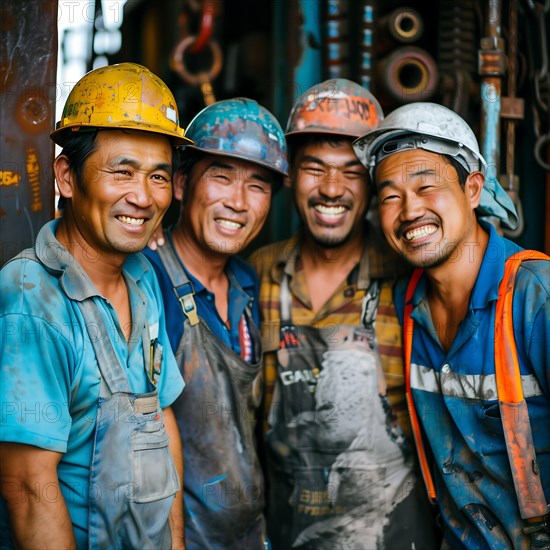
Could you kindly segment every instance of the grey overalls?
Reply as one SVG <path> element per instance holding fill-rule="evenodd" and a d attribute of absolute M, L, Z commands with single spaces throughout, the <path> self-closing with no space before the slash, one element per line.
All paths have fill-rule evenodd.
<path fill-rule="evenodd" d="M 270 417 L 271 428 L 267 435 L 267 449 L 270 477 L 268 518 L 269 534 L 275 549 L 299 548 L 328 549 L 373 548 L 432 548 L 433 535 L 430 510 L 417 505 L 412 453 L 387 399 L 385 378 L 381 367 L 374 326 L 379 296 L 379 282 L 372 282 L 364 298 L 360 325 L 336 325 L 332 323 L 323 328 L 296 325 L 292 321 L 289 275 L 285 273 L 280 288 L 281 344 L 277 352 L 278 374 Z M 418 494 L 424 499 L 419 483 Z"/>
<path fill-rule="evenodd" d="M 256 415 L 261 397 L 261 353 L 259 332 L 252 320 L 252 316 L 247 312 L 248 325 L 255 348 L 254 356 L 257 362 L 249 364 L 218 338 L 198 316 L 194 300 L 194 290 L 168 237 L 165 245 L 157 250 L 171 280 L 186 317 L 183 335 L 176 353 L 176 358 L 187 386 L 172 407 L 176 416 L 183 442 L 185 481 L 185 524 L 187 549 L 262 549 L 265 529 L 263 516 L 264 500 L 263 478 L 255 446 Z"/>

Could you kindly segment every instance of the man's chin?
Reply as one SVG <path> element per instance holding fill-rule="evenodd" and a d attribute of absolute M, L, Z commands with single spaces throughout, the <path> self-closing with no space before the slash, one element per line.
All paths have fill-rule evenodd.
<path fill-rule="evenodd" d="M 317 244 L 325 248 L 337 248 L 347 243 L 350 238 L 351 232 L 343 236 L 341 235 L 336 236 L 330 235 L 321 235 L 311 234 L 313 241 Z"/>

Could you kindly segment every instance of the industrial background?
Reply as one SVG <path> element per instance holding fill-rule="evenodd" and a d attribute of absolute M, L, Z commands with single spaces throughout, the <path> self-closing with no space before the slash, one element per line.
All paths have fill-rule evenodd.
<path fill-rule="evenodd" d="M 0 218 L 1 264 L 33 243 L 39 227 L 55 215 L 55 187 L 51 166 L 55 150 L 49 138 L 70 87 L 87 71 L 105 64 L 128 61 L 144 64 L 166 81 L 177 97 L 183 126 L 208 102 L 238 96 L 252 97 L 272 111 L 284 125 L 293 102 L 308 87 L 329 77 L 345 77 L 369 87 L 380 101 L 386 114 L 403 103 L 420 100 L 442 103 L 463 116 L 475 130 L 491 170 L 488 177 L 496 177 L 516 202 L 521 216 L 520 228 L 506 235 L 523 246 L 550 252 L 550 76 L 548 61 L 549 0 L 404 1 L 386 0 L 119 0 L 1 0 L 0 5 Z M 287 189 L 275 196 L 270 218 L 256 245 L 288 237 L 298 223 Z M 178 212 L 175 204 L 166 216 L 166 223 L 174 222 Z"/>

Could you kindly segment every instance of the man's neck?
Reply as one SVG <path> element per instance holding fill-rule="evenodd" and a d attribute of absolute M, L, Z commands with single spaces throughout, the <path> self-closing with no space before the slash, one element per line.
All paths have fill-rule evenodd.
<path fill-rule="evenodd" d="M 452 259 L 439 266 L 426 270 L 430 284 L 429 291 L 430 295 L 453 307 L 453 304 L 467 303 L 478 276 L 490 236 L 476 223 L 472 236 L 468 238 L 468 242 L 458 248 Z"/>
<path fill-rule="evenodd" d="M 364 234 L 357 234 L 338 246 L 330 247 L 319 243 L 310 236 L 306 234 L 303 239 L 300 253 L 303 264 L 318 270 L 326 270 L 331 271 L 346 266 L 353 266 L 359 262 L 362 252 L 364 244 Z"/>
<path fill-rule="evenodd" d="M 328 302 L 352 270 L 360 261 L 364 243 L 364 233 L 359 233 L 337 247 L 326 247 L 315 241 L 308 234 L 304 238 L 300 254 L 304 275 L 307 285 L 312 311 L 317 312 Z"/>
<path fill-rule="evenodd" d="M 225 268 L 228 262 L 229 256 L 225 254 L 217 254 L 203 247 L 187 234 L 185 230 L 180 226 L 176 226 L 172 233 L 173 241 L 178 255 L 185 266 L 188 272 L 201 281 L 204 286 L 210 290 L 219 286 L 220 281 L 226 281 Z"/>
<path fill-rule="evenodd" d="M 445 351 L 449 350 L 458 332 L 459 326 L 466 316 L 471 295 L 479 273 L 487 246 L 489 237 L 477 223 L 472 236 L 468 240 L 468 246 L 464 245 L 457 250 L 456 258 L 432 269 L 427 269 L 426 273 L 429 281 L 428 298 L 432 320 L 442 346 Z M 470 245 L 475 242 L 475 246 Z"/>
<path fill-rule="evenodd" d="M 122 271 L 123 264 L 128 255 L 121 252 L 114 252 L 110 253 L 96 249 L 89 245 L 84 238 L 75 225 L 71 223 L 68 219 L 62 218 L 56 230 L 56 238 L 69 252 L 77 261 L 103 296 L 108 298 L 112 290 L 118 287 L 123 282 Z"/>

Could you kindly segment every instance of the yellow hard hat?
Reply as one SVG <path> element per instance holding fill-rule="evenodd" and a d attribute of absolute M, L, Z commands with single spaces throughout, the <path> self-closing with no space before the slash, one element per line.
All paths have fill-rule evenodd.
<path fill-rule="evenodd" d="M 163 81 L 145 67 L 134 63 L 121 63 L 95 69 L 82 77 L 72 89 L 65 104 L 61 120 L 56 125 L 56 129 L 51 135 L 52 140 L 62 147 L 71 131 L 77 131 L 83 128 L 100 128 L 141 130 L 167 135 L 175 145 L 192 144 L 193 142 L 184 136 L 184 130 L 179 125 L 179 117 L 176 102 L 172 93 Z"/>

